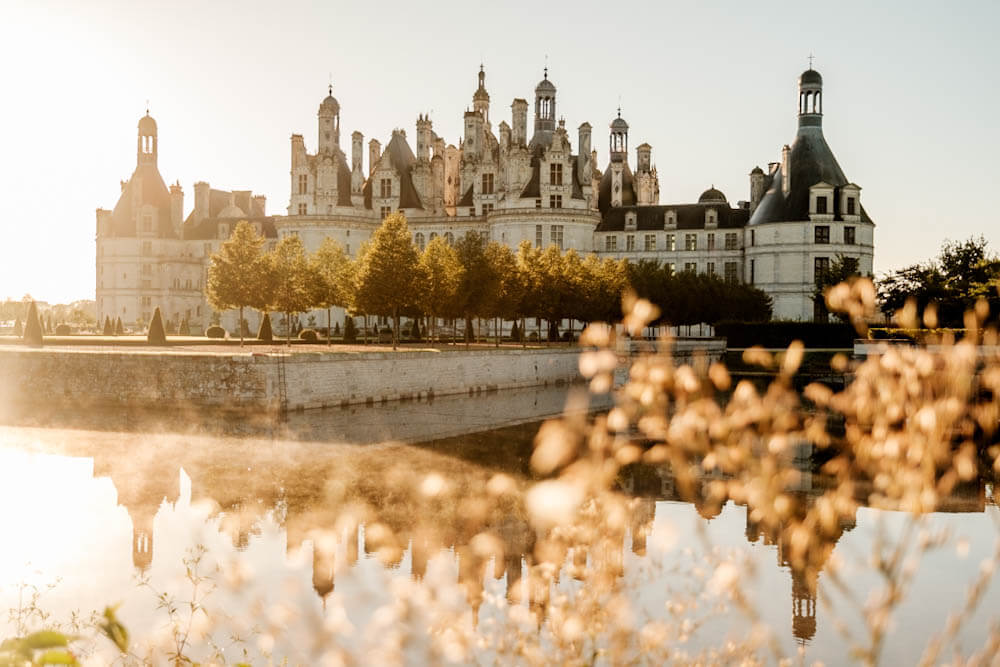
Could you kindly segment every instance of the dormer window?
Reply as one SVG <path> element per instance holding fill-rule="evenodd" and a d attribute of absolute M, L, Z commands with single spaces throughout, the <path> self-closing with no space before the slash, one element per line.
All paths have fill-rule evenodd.
<path fill-rule="evenodd" d="M 494 194 L 494 173 L 483 173 L 482 176 L 482 185 L 481 192 L 483 195 L 487 195 Z"/>
<path fill-rule="evenodd" d="M 718 215 L 716 209 L 712 208 L 706 209 L 705 218 L 705 223 L 706 227 L 712 226 L 716 226 L 718 221 Z"/>
<path fill-rule="evenodd" d="M 818 196 L 816 200 L 816 214 L 826 214 L 828 206 L 828 198 L 825 196 Z"/>
<path fill-rule="evenodd" d="M 563 165 L 559 163 L 552 163 L 550 166 L 550 185 L 555 186 L 561 186 L 563 183 Z"/>
<path fill-rule="evenodd" d="M 664 228 L 669 229 L 676 228 L 677 220 L 676 211 L 672 210 L 668 210 L 665 214 L 664 221 Z"/>
<path fill-rule="evenodd" d="M 229 235 L 229 225 L 225 223 L 219 224 L 219 239 L 227 239 Z"/>
<path fill-rule="evenodd" d="M 298 177 L 298 194 L 302 195 L 307 194 L 308 180 L 308 176 L 305 174 L 300 174 Z"/>
<path fill-rule="evenodd" d="M 846 204 L 846 215 L 856 215 L 856 208 L 857 206 L 855 197 L 848 196 Z"/>
<path fill-rule="evenodd" d="M 392 197 L 392 180 L 388 178 L 384 178 L 380 180 L 380 198 L 388 198 Z"/>
<path fill-rule="evenodd" d="M 635 212 L 627 212 L 625 220 L 625 226 L 626 230 L 635 230 L 637 226 L 637 216 Z"/>

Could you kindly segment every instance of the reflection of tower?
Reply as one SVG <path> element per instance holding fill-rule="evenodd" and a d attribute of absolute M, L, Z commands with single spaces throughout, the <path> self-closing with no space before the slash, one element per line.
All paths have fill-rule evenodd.
<path fill-rule="evenodd" d="M 132 557 L 134 566 L 144 573 L 150 567 L 153 557 L 153 521 L 156 509 L 145 505 L 130 514 L 133 526 L 132 549 Z"/>
<path fill-rule="evenodd" d="M 816 586 L 818 574 L 815 570 L 809 568 L 805 570 L 792 569 L 792 626 L 795 637 L 803 644 L 812 639 L 816 631 Z"/>
<path fill-rule="evenodd" d="M 324 598 L 334 590 L 334 555 L 318 548 L 314 541 L 313 548 L 313 570 L 312 579 L 313 587 L 320 597 Z"/>
<path fill-rule="evenodd" d="M 634 554 L 641 556 L 646 554 L 646 540 L 651 530 L 653 521 L 655 517 L 655 500 L 650 497 L 641 497 L 634 502 L 630 518 L 631 549 Z"/>

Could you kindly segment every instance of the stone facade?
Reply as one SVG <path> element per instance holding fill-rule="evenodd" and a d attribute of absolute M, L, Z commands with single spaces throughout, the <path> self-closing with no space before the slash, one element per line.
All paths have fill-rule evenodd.
<path fill-rule="evenodd" d="M 415 153 L 403 129 L 395 129 L 385 147 L 376 139 L 369 140 L 367 169 L 364 163 L 364 135 L 352 132 L 350 162 L 340 145 L 340 104 L 330 92 L 318 108 L 316 153 L 309 153 L 303 134 L 291 135 L 289 203 L 286 216 L 266 216 L 263 199 L 245 191 L 223 192 L 195 183 L 195 210 L 182 222 L 183 195 L 178 184 L 167 191 L 156 169 L 156 129 L 148 114 L 140 121 L 138 165 L 113 212 L 98 210 L 98 309 L 100 317 L 121 315 L 124 321 L 147 320 L 152 306 L 161 305 L 166 315 L 205 325 L 211 313 L 201 294 L 209 257 L 240 218 L 252 221 L 271 242 L 285 235 L 298 235 L 310 252 L 331 236 L 354 256 L 388 213 L 402 210 L 409 220 L 415 244 L 421 248 L 437 235 L 452 241 L 471 231 L 514 248 L 523 241 L 632 260 L 653 259 L 670 264 L 676 271 L 694 271 L 757 284 L 774 298 L 776 318 L 812 319 L 814 273 L 840 255 L 853 259 L 862 273 L 872 273 L 873 223 L 860 204 L 860 187 L 847 180 L 822 136 L 822 78 L 811 68 L 800 77 L 799 132 L 793 145 L 782 150 L 782 161 L 750 172 L 749 199 L 732 205 L 721 191 L 710 187 L 692 204 L 659 204 L 660 186 L 650 144 L 638 145 L 634 170 L 629 161 L 629 126 L 619 112 L 609 125 L 609 164 L 601 171 L 591 144 L 593 127 L 585 121 L 577 129 L 575 151 L 563 119 L 556 114 L 557 89 L 546 72 L 535 88 L 532 134 L 528 137 L 528 101 L 512 100 L 510 124 L 502 120 L 495 130 L 482 66 L 457 147 L 435 134 L 430 117 L 420 114 L 415 123 Z M 226 313 L 222 322 L 235 330 L 235 316 Z"/>

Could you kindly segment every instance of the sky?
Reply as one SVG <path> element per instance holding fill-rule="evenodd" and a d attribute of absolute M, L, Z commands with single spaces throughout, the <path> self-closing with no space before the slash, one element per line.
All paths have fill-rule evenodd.
<path fill-rule="evenodd" d="M 531 99 L 546 63 L 575 149 L 576 127 L 590 121 L 602 170 L 607 162 L 607 128 L 619 105 L 630 126 L 630 148 L 649 142 L 660 178 L 660 203 L 693 203 L 709 185 L 721 189 L 732 202 L 749 198 L 749 170 L 780 159 L 780 148 L 796 136 L 797 79 L 811 55 L 824 78 L 824 133 L 848 178 L 862 187 L 861 201 L 876 223 L 875 274 L 933 257 L 944 240 L 982 235 L 1000 252 L 1000 215 L 991 198 L 1000 182 L 1000 88 L 996 84 L 1000 68 L 1000 2 L 667 2 L 402 2 L 297 2 L 191 2 L 5 0 L 0 7 L 0 201 L 3 205 L 0 298 L 31 295 L 53 303 L 95 297 L 95 209 L 112 208 L 135 165 L 136 124 L 148 106 L 159 128 L 159 169 L 166 183 L 180 182 L 185 192 L 185 217 L 193 205 L 193 182 L 204 181 L 219 189 L 248 189 L 267 196 L 269 214 L 284 214 L 289 194 L 290 134 L 302 133 L 311 152 L 316 149 L 316 112 L 330 82 L 341 107 L 341 146 L 349 155 L 353 130 L 386 143 L 395 127 L 405 128 L 413 145 L 417 114 L 430 113 L 437 134 L 455 145 L 483 63 L 494 126 L 509 118 L 512 98 Z"/>

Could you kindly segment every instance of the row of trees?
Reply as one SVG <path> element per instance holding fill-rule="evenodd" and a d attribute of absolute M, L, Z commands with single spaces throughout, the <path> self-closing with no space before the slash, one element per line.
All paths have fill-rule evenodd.
<path fill-rule="evenodd" d="M 264 240 L 249 224 L 241 223 L 212 259 L 207 286 L 208 300 L 218 310 L 237 309 L 242 323 L 245 308 L 283 312 L 287 316 L 313 309 L 327 309 L 329 330 L 331 309 L 338 306 L 353 315 L 378 315 L 392 318 L 394 348 L 400 338 L 400 316 L 427 317 L 432 341 L 436 320 L 464 320 L 467 340 L 474 320 L 519 321 L 522 337 L 526 318 L 537 318 L 549 322 L 550 337 L 557 336 L 559 321 L 614 321 L 620 317 L 621 293 L 630 285 L 662 308 L 662 322 L 678 325 L 732 319 L 767 319 L 770 315 L 770 299 L 754 287 L 726 283 L 714 277 L 672 273 L 667 266 L 645 261 L 632 266 L 626 260 L 600 259 L 551 246 L 541 250 L 524 241 L 515 252 L 503 244 L 488 241 L 472 231 L 451 245 L 442 237 L 436 237 L 421 251 L 414 245 L 405 217 L 399 213 L 388 216 L 353 260 L 338 243 L 328 237 L 312 256 L 307 255 L 298 236 L 291 235 L 280 240 L 272 252 L 264 252 Z"/>

